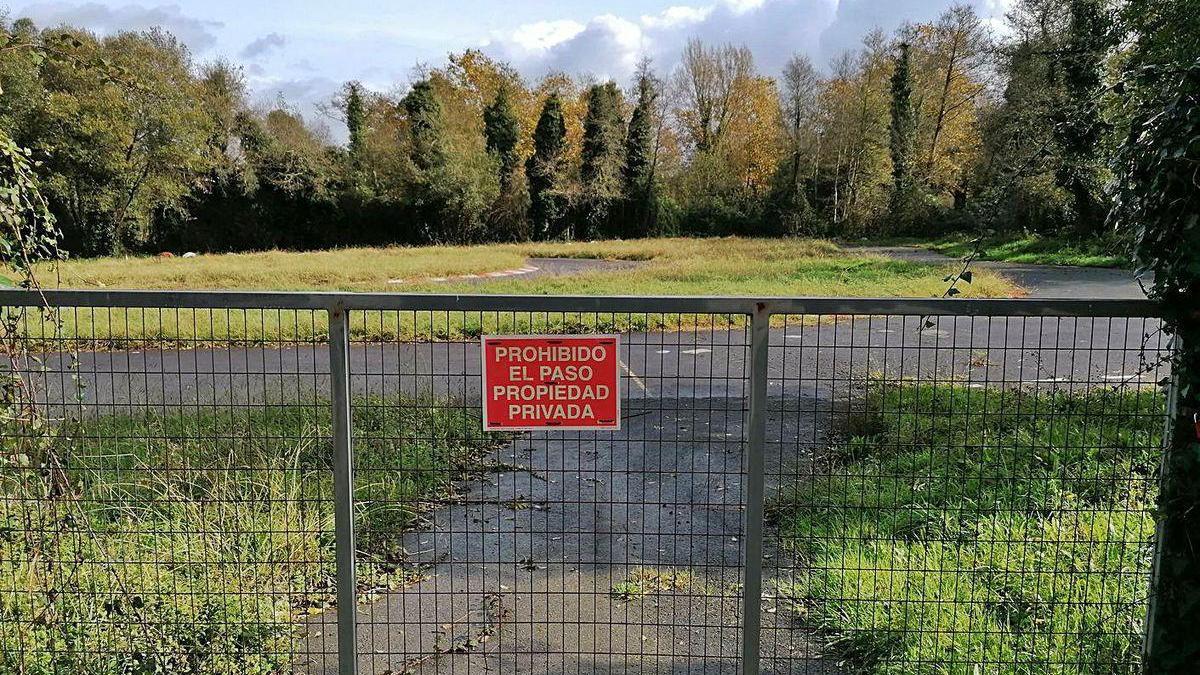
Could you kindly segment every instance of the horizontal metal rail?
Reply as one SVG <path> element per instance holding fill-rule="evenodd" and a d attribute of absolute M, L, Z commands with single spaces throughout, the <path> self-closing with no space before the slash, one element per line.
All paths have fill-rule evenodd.
<path fill-rule="evenodd" d="M 1146 299 L 998 299 L 774 297 L 685 296 L 579 296 L 310 292 L 106 290 L 51 290 L 41 291 L 5 289 L 0 290 L 0 305 L 78 307 L 220 309 L 308 309 L 466 311 L 671 314 L 676 313 L 751 314 L 876 315 L 1079 317 L 1155 318 L 1162 316 L 1160 303 Z"/>

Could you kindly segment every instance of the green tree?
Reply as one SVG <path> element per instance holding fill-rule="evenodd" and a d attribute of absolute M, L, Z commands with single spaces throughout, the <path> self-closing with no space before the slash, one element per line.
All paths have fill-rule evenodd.
<path fill-rule="evenodd" d="M 0 20 L 0 127 L 10 134 L 19 136 L 26 127 L 44 92 L 40 79 L 40 67 L 46 56 L 46 47 L 33 23 L 27 19 L 20 19 L 7 28 Z"/>
<path fill-rule="evenodd" d="M 264 230 L 270 219 L 259 207 L 255 193 L 259 185 L 256 167 L 248 157 L 243 139 L 244 127 L 250 117 L 247 101 L 248 93 L 241 69 L 228 61 L 218 60 L 204 66 L 200 71 L 199 86 L 202 108 L 210 118 L 209 155 L 214 159 L 206 175 L 196 181 L 182 211 L 163 214 L 155 219 L 151 242 L 156 250 L 223 251 L 273 245 L 276 239 Z"/>
<path fill-rule="evenodd" d="M 525 225 L 527 206 L 522 180 L 520 155 L 521 123 L 509 99 L 509 86 L 503 82 L 498 86 L 495 98 L 484 110 L 484 132 L 487 151 L 495 160 L 497 169 L 499 192 L 492 209 L 491 220 L 492 228 L 491 237 L 501 239 L 523 239 L 528 237 Z"/>
<path fill-rule="evenodd" d="M 581 155 L 580 175 L 582 186 L 581 210 L 576 232 L 577 238 L 586 239 L 599 232 L 607 232 L 612 209 L 621 197 L 621 173 L 624 162 L 624 125 L 622 117 L 622 96 L 615 83 L 610 81 L 589 88 L 586 94 L 587 110 L 584 121 Z"/>
<path fill-rule="evenodd" d="M 544 103 L 533 135 L 534 151 L 526 163 L 526 173 L 529 184 L 531 203 L 531 217 L 534 236 L 541 239 L 556 237 L 563 233 L 567 212 L 567 203 L 564 191 L 567 151 L 566 129 L 561 99 L 557 93 L 551 93 Z"/>
<path fill-rule="evenodd" d="M 434 91 L 432 83 L 427 79 L 416 82 L 402 102 L 408 123 L 411 161 L 420 171 L 428 172 L 444 164 L 446 159 L 441 134 L 441 106 Z"/>
<path fill-rule="evenodd" d="M 500 189 L 502 193 L 507 193 L 511 190 L 516 178 L 516 173 L 520 165 L 520 154 L 518 148 L 521 133 L 520 122 L 509 100 L 508 87 L 502 85 L 498 89 L 495 98 L 484 110 L 484 129 L 487 151 L 497 158 Z"/>
<path fill-rule="evenodd" d="M 34 265 L 40 261 L 58 258 L 57 242 L 58 234 L 55 219 L 42 193 L 31 151 L 17 144 L 8 131 L 20 128 L 33 109 L 37 91 L 41 89 L 37 73 L 46 51 L 31 21 L 21 20 L 8 27 L 0 21 L 0 265 L 5 268 L 0 277 L 0 285 L 37 286 Z M 13 271 L 18 279 L 10 279 L 6 274 Z M 12 333 L 17 331 L 5 320 L 5 326 L 13 328 Z"/>
<path fill-rule="evenodd" d="M 74 251 L 99 254 L 144 246 L 151 236 L 155 215 L 181 209 L 196 180 L 205 174 L 214 158 L 210 152 L 211 120 L 200 104 L 201 96 L 188 50 L 169 34 L 156 30 L 143 33 L 123 33 L 100 41 L 88 33 L 73 33 L 75 45 L 69 53 L 49 53 L 41 71 L 46 93 L 29 126 L 30 146 L 43 163 L 43 186 L 49 202 L 63 228 L 65 244 Z M 109 63 L 120 75 L 115 78 L 97 77 L 93 71 L 76 67 L 80 61 Z"/>
<path fill-rule="evenodd" d="M 357 164 L 361 162 L 364 150 L 366 129 L 366 113 L 362 93 L 362 85 L 356 81 L 351 81 L 344 86 L 344 95 L 345 117 L 349 138 L 348 148 L 352 164 Z"/>
<path fill-rule="evenodd" d="M 418 226 L 434 241 L 442 238 L 445 225 L 443 221 L 446 205 L 441 192 L 440 175 L 447 162 L 441 132 L 441 107 L 430 80 L 424 79 L 414 84 L 401 103 L 407 122 L 409 150 L 409 159 L 414 169 L 408 188 L 408 194 Z"/>
<path fill-rule="evenodd" d="M 890 143 L 893 182 L 890 209 L 893 220 L 903 226 L 911 221 L 916 197 L 916 187 L 914 179 L 917 119 L 913 97 L 913 81 L 910 66 L 910 49 L 908 43 L 901 43 L 891 80 L 891 104 Z"/>
<path fill-rule="evenodd" d="M 58 259 L 57 239 L 58 235 L 54 217 L 41 193 L 30 151 L 20 147 L 0 129 L 0 243 L 0 264 L 20 277 L 14 282 L 26 287 L 35 286 L 34 265 L 40 261 Z M 0 275 L 0 281 L 8 286 L 15 281 Z"/>
<path fill-rule="evenodd" d="M 645 63 L 641 66 L 637 81 L 637 101 L 630 119 L 625 139 L 624 162 L 622 173 L 622 190 L 625 197 L 623 232 L 626 236 L 643 237 L 648 236 L 656 224 L 658 197 L 658 186 L 656 174 L 659 147 L 658 140 L 659 133 L 657 104 L 660 88 Z"/>
<path fill-rule="evenodd" d="M 281 102 L 261 119 L 249 118 L 243 119 L 241 144 L 246 149 L 258 180 L 254 201 L 261 225 L 256 229 L 264 234 L 273 246 L 296 249 L 319 248 L 337 243 L 335 228 L 330 228 L 334 203 L 334 163 L 326 139 L 309 126 L 301 115 Z"/>
<path fill-rule="evenodd" d="M 473 171 L 463 157 L 469 153 L 452 151 L 447 133 L 447 121 L 435 82 L 428 78 L 417 82 L 401 102 L 407 123 L 409 158 L 412 168 L 406 196 L 413 218 L 426 238 L 436 242 L 466 243 L 482 239 L 483 212 L 490 200 L 473 179 L 479 172 Z M 478 130 L 474 139 L 478 143 Z"/>
<path fill-rule="evenodd" d="M 996 229 L 1016 229 L 1047 233 L 1057 233 L 1072 226 L 1074 219 L 1071 195 L 1059 186 L 1056 177 L 1062 154 L 1055 134 L 1053 120 L 1059 111 L 1064 97 L 1060 54 L 1069 17 L 1064 3 L 1053 0 L 1017 0 L 1007 17 L 1012 39 L 1000 47 L 998 69 L 1004 81 L 1003 97 L 995 108 L 987 111 L 982 127 L 982 157 L 976 181 L 982 188 L 976 209 L 986 224 Z"/>
<path fill-rule="evenodd" d="M 1104 168 L 1103 141 L 1108 129 L 1101 112 L 1101 98 L 1105 63 L 1111 43 L 1111 20 L 1101 0 L 1069 0 L 1070 15 L 1062 52 L 1063 97 L 1054 120 L 1055 137 L 1062 154 L 1056 175 L 1056 183 L 1072 196 L 1076 230 L 1082 234 L 1098 231 L 1103 225 L 1107 208 L 1103 199 Z"/>

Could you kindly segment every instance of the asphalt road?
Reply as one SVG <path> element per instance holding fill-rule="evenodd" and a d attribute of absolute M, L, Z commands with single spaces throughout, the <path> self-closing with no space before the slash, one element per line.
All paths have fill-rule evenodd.
<path fill-rule="evenodd" d="M 360 673 L 447 672 L 556 673 L 601 672 L 736 673 L 740 639 L 740 564 L 746 487 L 743 483 L 748 354 L 745 329 L 623 334 L 621 354 L 625 406 L 620 432 L 548 432 L 523 435 L 490 458 L 505 469 L 458 485 L 453 505 L 431 511 L 427 522 L 404 537 L 400 553 L 407 562 L 427 569 L 427 578 L 407 588 L 383 593 L 359 608 Z M 1157 381 L 1163 371 L 1152 367 L 1164 342 L 1154 322 L 1139 319 L 941 318 L 928 325 L 919 317 L 785 323 L 772 328 L 769 370 L 768 495 L 812 466 L 843 414 L 872 376 L 953 382 L 981 388 L 1021 386 L 1039 390 Z M 33 387 L 48 409 L 71 415 L 243 408 L 324 398 L 328 391 L 329 350 L 321 347 L 79 353 L 75 367 L 63 356 L 48 355 Z M 352 387 L 356 395 L 434 394 L 473 402 L 479 397 L 479 354 L 477 342 L 358 344 L 351 349 Z M 774 601 L 774 582 L 794 573 L 792 561 L 768 544 L 763 603 L 764 672 L 838 672 Z M 336 673 L 333 611 L 312 618 L 294 644 L 300 673 Z M 1035 291 L 1124 298 L 1130 282 L 1081 270 L 1075 286 L 1063 272 L 1034 269 Z M 631 598 L 612 593 L 641 569 L 684 574 L 672 589 Z M 357 477 L 370 481 L 368 466 Z"/>
<path fill-rule="evenodd" d="M 941 317 L 928 326 L 920 316 L 830 320 L 814 325 L 781 325 L 771 329 L 770 395 L 783 395 L 790 381 L 828 395 L 867 374 L 979 384 L 1081 384 L 1128 379 L 1148 381 L 1154 374 L 1141 372 L 1144 361 L 1152 364 L 1163 339 L 1155 320 L 1114 318 Z M 153 349 L 135 352 L 92 352 L 46 356 L 32 383 L 40 403 L 55 414 L 88 415 L 144 411 L 161 413 L 200 408 L 257 406 L 315 400 L 329 396 L 329 350 L 323 345 L 283 349 L 252 347 L 192 350 Z M 625 334 L 621 337 L 625 395 L 628 399 L 744 397 L 748 352 L 745 329 Z M 433 394 L 466 400 L 478 399 L 480 362 L 478 341 L 453 342 L 358 344 L 351 348 L 352 391 L 357 395 Z"/>
<path fill-rule="evenodd" d="M 1001 273 L 1029 291 L 1029 297 L 1056 298 L 1099 298 L 1136 299 L 1146 297 L 1143 288 L 1133 276 L 1133 272 L 1125 269 L 1093 267 L 1078 267 L 1051 265 L 1035 265 L 995 261 L 976 261 L 971 265 L 976 268 L 992 270 Z M 961 261 L 957 258 L 919 248 L 899 246 L 863 246 L 848 249 L 883 255 L 902 260 L 932 264 L 953 264 Z"/>

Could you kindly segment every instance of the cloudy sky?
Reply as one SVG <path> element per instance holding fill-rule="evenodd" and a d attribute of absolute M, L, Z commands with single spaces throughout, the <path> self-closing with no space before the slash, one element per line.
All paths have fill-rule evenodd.
<path fill-rule="evenodd" d="M 625 82 L 642 55 L 651 57 L 659 69 L 668 70 L 676 63 L 681 46 L 692 35 L 714 42 L 745 43 L 751 47 L 763 72 L 775 74 L 793 51 L 807 53 L 819 64 L 855 44 L 866 31 L 878 27 L 889 30 L 906 21 L 930 20 L 956 0 L 431 0 L 392 2 L 373 0 L 295 0 L 288 2 L 245 0 L 180 0 L 168 4 L 116 2 L 0 2 L 10 19 L 26 15 L 45 27 L 66 23 L 104 33 L 162 25 L 183 40 L 200 62 L 223 55 L 244 65 L 250 86 L 262 101 L 281 96 L 305 110 L 333 94 L 344 80 L 359 79 L 373 89 L 388 90 L 405 85 L 415 64 L 440 62 L 449 52 L 475 46 L 509 61 L 532 79 L 554 69 Z M 1011 0 L 966 0 L 984 16 L 999 21 Z"/>

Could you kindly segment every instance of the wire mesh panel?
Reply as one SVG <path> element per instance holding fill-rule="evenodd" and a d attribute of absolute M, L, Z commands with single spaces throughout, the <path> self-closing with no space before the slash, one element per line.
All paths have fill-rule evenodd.
<path fill-rule="evenodd" d="M 763 662 L 763 672 L 992 673 L 1137 673 L 1149 583 L 1156 478 L 1163 426 L 1166 343 L 1155 320 L 1140 317 L 1028 316 L 778 315 L 771 330 L 766 472 L 769 521 L 764 596 Z"/>
<path fill-rule="evenodd" d="M 743 527 L 747 339 L 744 319 L 719 315 L 548 312 L 357 311 L 350 322 L 355 341 L 351 354 L 361 603 L 358 609 L 359 673 L 580 672 L 738 672 L 740 651 L 740 592 Z M 481 423 L 481 361 L 479 335 L 583 333 L 619 333 L 623 420 L 619 431 L 542 431 L 484 434 Z"/>
<path fill-rule="evenodd" d="M 0 672 L 36 675 L 158 673 L 283 673 L 328 659 L 323 651 L 306 650 L 293 636 L 308 621 L 316 631 L 325 631 L 334 578 L 329 459 L 330 431 L 328 354 L 325 311 L 58 306 L 52 311 L 8 307 L 4 311 L 5 360 L 0 460 Z"/>
<path fill-rule="evenodd" d="M 0 435 L 0 673 L 310 674 L 662 672 L 1137 673 L 1149 579 L 1168 352 L 1150 303 L 1108 302 L 380 296 L 344 294 L 183 294 L 2 291 Z M 622 424 L 615 430 L 484 431 L 481 336 L 541 336 L 550 340 L 583 333 L 617 335 Z"/>

